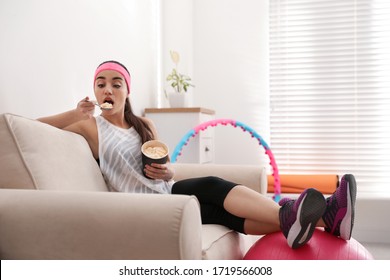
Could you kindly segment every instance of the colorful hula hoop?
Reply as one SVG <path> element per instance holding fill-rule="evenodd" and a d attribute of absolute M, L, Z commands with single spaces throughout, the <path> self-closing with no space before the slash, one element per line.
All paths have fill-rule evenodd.
<path fill-rule="evenodd" d="M 269 157 L 270 161 L 270 165 L 273 171 L 272 175 L 274 178 L 274 195 L 273 197 L 274 201 L 279 202 L 281 193 L 280 179 L 278 169 L 273 153 L 268 145 L 261 136 L 250 127 L 241 122 L 236 121 L 231 119 L 216 119 L 200 124 L 185 134 L 175 148 L 172 154 L 171 158 L 171 162 L 174 163 L 177 161 L 177 157 L 181 155 L 183 147 L 188 143 L 191 138 L 196 136 L 199 132 L 204 130 L 211 126 L 224 125 L 231 125 L 234 127 L 239 127 L 245 132 L 249 132 L 252 137 L 257 139 L 259 143 L 265 150 L 265 154 Z"/>

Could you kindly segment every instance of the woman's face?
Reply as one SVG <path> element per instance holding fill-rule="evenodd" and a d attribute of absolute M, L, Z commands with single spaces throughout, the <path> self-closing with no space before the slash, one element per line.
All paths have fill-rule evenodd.
<path fill-rule="evenodd" d="M 126 99 L 128 95 L 128 91 L 126 83 L 124 77 L 119 73 L 115 71 L 111 70 L 104 70 L 97 75 L 94 85 L 95 96 L 99 104 L 107 103 L 111 103 L 113 107 L 111 110 L 103 110 L 103 114 L 111 114 L 119 112 L 124 112 L 124 108 Z"/>

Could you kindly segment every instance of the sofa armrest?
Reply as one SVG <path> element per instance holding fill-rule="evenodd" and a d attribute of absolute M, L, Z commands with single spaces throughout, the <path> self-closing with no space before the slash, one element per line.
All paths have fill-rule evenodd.
<path fill-rule="evenodd" d="M 174 180 L 177 181 L 189 178 L 199 177 L 206 176 L 215 176 L 220 177 L 233 182 L 244 185 L 250 188 L 263 194 L 267 193 L 268 184 L 266 168 L 258 166 L 250 165 L 233 165 L 211 164 L 197 164 L 177 163 L 172 164 L 175 170 L 175 175 Z"/>
<path fill-rule="evenodd" d="M 198 201 L 194 197 L 175 195 L 162 195 L 95 192 L 48 191 L 0 189 L 0 259 L 179 259 L 201 259 L 201 221 Z"/>

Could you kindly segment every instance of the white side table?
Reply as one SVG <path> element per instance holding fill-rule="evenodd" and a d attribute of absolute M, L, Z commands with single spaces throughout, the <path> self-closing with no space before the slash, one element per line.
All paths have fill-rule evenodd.
<path fill-rule="evenodd" d="M 145 108 L 145 116 L 153 121 L 157 129 L 159 140 L 164 141 L 170 148 L 170 156 L 184 135 L 196 126 L 204 122 L 214 119 L 215 112 L 214 110 L 198 107 L 192 107 L 188 108 Z M 189 140 L 188 145 L 184 146 L 182 150 L 182 154 L 177 159 L 178 163 L 214 163 L 214 127 L 210 127 L 205 130 L 199 132 L 199 134 Z"/>

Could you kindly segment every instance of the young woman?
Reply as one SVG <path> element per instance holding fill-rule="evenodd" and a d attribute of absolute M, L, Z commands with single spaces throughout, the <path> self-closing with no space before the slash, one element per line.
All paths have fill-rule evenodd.
<path fill-rule="evenodd" d="M 100 117 L 92 117 L 95 106 L 88 97 L 79 102 L 76 109 L 57 115 L 38 119 L 52 125 L 81 135 L 87 140 L 93 155 L 99 162 L 100 167 L 108 186 L 112 191 L 142 193 L 165 193 L 195 195 L 200 203 L 202 221 L 205 225 L 211 223 L 223 225 L 242 233 L 260 235 L 281 230 L 287 239 L 288 245 L 292 248 L 300 247 L 309 241 L 316 227 L 325 227 L 326 231 L 344 239 L 350 239 L 354 221 L 354 207 L 356 196 L 356 184 L 353 175 L 344 175 L 339 186 L 333 195 L 326 199 L 321 193 L 314 189 L 306 189 L 296 200 L 284 199 L 278 204 L 272 200 L 242 185 L 215 177 L 194 178 L 176 182 L 173 182 L 174 172 L 170 164 L 156 164 L 148 165 L 142 171 L 141 145 L 148 140 L 157 139 L 156 129 L 151 121 L 145 118 L 134 115 L 129 100 L 131 80 L 130 75 L 125 66 L 115 61 L 106 61 L 99 65 L 95 72 L 94 79 L 94 92 L 98 104 L 109 103 L 113 105 L 111 110 L 102 110 Z M 144 171 L 149 178 L 142 175 Z"/>

